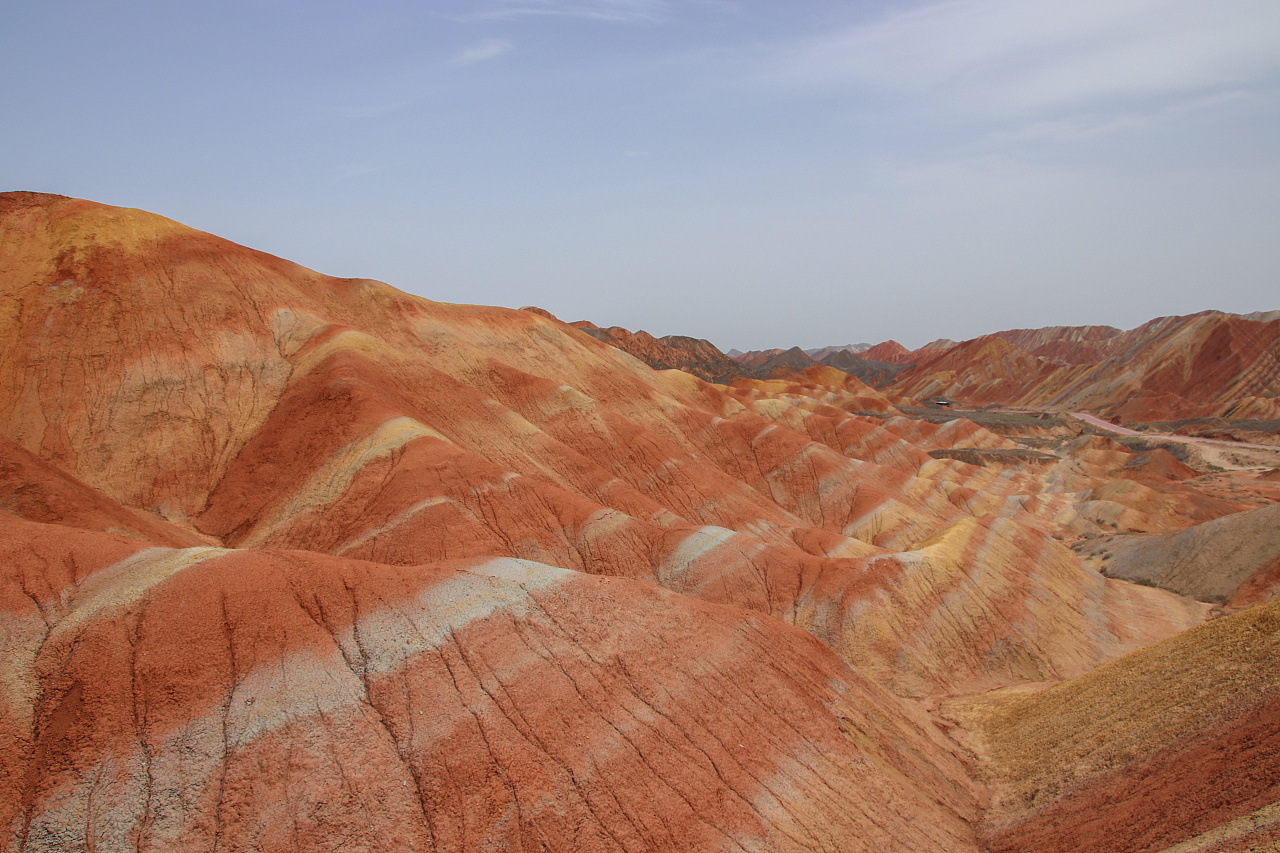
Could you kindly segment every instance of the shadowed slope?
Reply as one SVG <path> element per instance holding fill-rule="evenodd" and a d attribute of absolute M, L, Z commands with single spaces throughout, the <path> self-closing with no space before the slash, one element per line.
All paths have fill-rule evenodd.
<path fill-rule="evenodd" d="M 1156 536 L 1122 537 L 1091 543 L 1084 553 L 1102 557 L 1098 562 L 1111 575 L 1133 581 L 1145 581 L 1203 601 L 1226 603 L 1233 610 L 1274 599 L 1280 591 L 1280 503 L 1257 509 L 1226 516 L 1173 533 Z"/>
<path fill-rule="evenodd" d="M 179 547 L 210 543 L 203 537 L 151 515 L 121 505 L 24 449 L 8 438 L 0 436 L 0 509 L 29 520 L 120 534 L 138 540 Z"/>
<path fill-rule="evenodd" d="M 710 382 L 727 383 L 741 376 L 753 374 L 752 370 L 730 358 L 707 340 L 674 335 L 655 338 L 642 330 L 634 333 L 620 327 L 601 328 L 588 321 L 577 321 L 571 325 L 602 341 L 625 351 L 657 370 L 679 369 Z M 541 309 L 527 308 L 523 310 L 541 311 Z M 545 317 L 553 316 L 543 311 Z"/>

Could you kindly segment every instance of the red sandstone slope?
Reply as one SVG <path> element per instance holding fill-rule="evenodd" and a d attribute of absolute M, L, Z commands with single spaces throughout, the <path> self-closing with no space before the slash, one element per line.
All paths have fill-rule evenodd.
<path fill-rule="evenodd" d="M 48 849 L 101 829 L 166 850 L 215 833 L 225 846 L 326 849 L 348 830 L 370 849 L 466 849 L 472 839 L 497 838 L 512 849 L 662 849 L 685 835 L 725 849 L 968 849 L 978 795 L 910 698 L 1070 677 L 1202 621 L 1207 606 L 1099 575 L 1055 539 L 1121 529 L 1164 533 L 1240 509 L 1178 480 L 1119 480 L 1130 454 L 1103 439 L 1066 444 L 1035 466 L 985 467 L 931 455 L 935 449 L 1016 450 L 1011 442 L 961 418 L 942 425 L 893 415 L 893 399 L 832 368 L 810 367 L 788 379 L 713 386 L 681 371 L 658 371 L 575 328 L 537 312 L 432 303 L 372 281 L 333 279 L 145 213 L 48 196 L 1 195 L 0 427 L 29 456 L 63 478 L 60 494 L 89 494 L 163 528 L 120 528 L 162 545 L 165 530 L 234 548 L 137 551 L 142 545 L 61 526 L 112 527 L 50 514 L 40 526 L 0 516 L 15 547 L 5 607 L 11 621 L 7 752 L 5 810 L 15 849 Z M 736 732 L 800 732 L 764 747 L 747 783 L 704 742 L 731 741 Z M 703 676 L 734 684 L 685 702 Z M 157 803 L 155 816 L 137 823 L 138 803 Z M 417 726 L 415 709 L 449 708 Z M 159 755 L 184 781 L 163 782 Z M 550 680 L 568 699 L 538 692 Z"/>
<path fill-rule="evenodd" d="M 306 553 L 152 549 L 131 555 L 120 541 L 91 532 L 59 536 L 0 514 L 4 555 L 0 589 L 9 622 L 4 716 L 0 717 L 0 818 L 7 831 L 6 850 L 110 849 L 400 850 L 973 850 L 974 797 L 958 759 L 922 716 L 850 669 L 810 636 L 772 620 L 674 595 L 647 584 L 600 578 L 510 559 L 397 568 Z M 57 570 L 74 553 L 76 573 Z"/>
<path fill-rule="evenodd" d="M 209 544 L 207 539 L 150 514 L 123 506 L 24 449 L 8 438 L 0 436 L 0 510 L 33 521 L 119 534 L 136 540 L 178 547 Z"/>
<path fill-rule="evenodd" d="M 878 344 L 861 353 L 862 357 L 866 359 L 900 364 L 909 363 L 911 359 L 912 353 L 896 341 L 889 340 Z"/>
<path fill-rule="evenodd" d="M 997 332 L 994 336 L 1001 338 L 1015 347 L 1033 355 L 1064 361 L 1073 364 L 1091 364 L 1121 353 L 1125 349 L 1126 339 L 1121 330 L 1110 326 L 1080 326 L 1076 327 L 1047 327 L 1036 329 L 1019 329 Z"/>
<path fill-rule="evenodd" d="M 1160 318 L 1131 331 L 1113 334 L 1109 327 L 1081 327 L 1077 329 L 1016 330 L 967 341 L 897 377 L 889 391 L 912 397 L 949 396 L 974 404 L 988 403 L 1060 410 L 1095 410 L 1132 420 L 1149 421 L 1207 415 L 1228 415 L 1241 418 L 1274 418 L 1280 411 L 1280 317 L 1267 314 L 1248 317 L 1211 312 L 1188 316 Z"/>
<path fill-rule="evenodd" d="M 427 303 L 370 282 L 332 280 L 155 217 L 76 202 L 14 198 L 7 223 L 30 281 L 12 339 L 27 342 L 13 357 L 23 388 L 57 390 L 56 411 L 10 379 L 8 415 L 16 436 L 128 504 L 159 508 L 233 544 L 272 544 L 395 560 L 506 554 L 592 571 L 656 577 L 672 587 L 788 615 L 825 558 L 865 555 L 862 544 L 910 548 L 964 516 L 1007 512 L 1038 530 L 1037 512 L 1060 514 L 1069 500 L 1027 502 L 1017 495 L 1040 487 L 1003 478 L 1001 495 L 987 475 L 933 460 L 897 436 L 848 413 L 877 405 L 869 388 L 846 378 L 832 384 L 744 388 L 732 396 L 676 375 L 657 375 L 557 322 L 534 314 Z M 141 317 L 124 342 L 71 331 L 112 313 Z M 63 368 L 67 358 L 104 364 L 93 380 Z M 148 288 L 158 261 L 166 302 L 155 311 Z M 947 495 L 937 484 L 958 478 L 988 490 L 981 501 L 968 484 Z M 706 568 L 689 572 L 691 548 Z M 763 572 L 750 554 L 770 554 Z"/>
<path fill-rule="evenodd" d="M 826 363 L 855 374 L 896 395 L 913 398 L 950 397 L 975 405 L 991 404 L 1060 410 L 1089 409 L 1144 422 L 1211 415 L 1267 419 L 1280 415 L 1280 312 L 1234 315 L 1211 311 L 1182 317 L 1161 317 L 1126 332 L 1107 326 L 1051 327 L 1002 331 L 960 343 L 940 340 L 913 352 L 890 340 L 852 357 L 846 353 L 828 357 Z M 739 355 L 738 361 L 758 369 L 787 356 L 779 349 Z M 890 364 L 913 366 L 901 374 L 883 368 Z"/>
<path fill-rule="evenodd" d="M 892 386 L 896 392 L 922 399 L 935 396 L 961 400 L 972 405 L 996 402 L 1014 402 L 1022 400 L 1059 374 L 1061 366 L 1045 359 L 1033 356 L 1007 342 L 1004 338 L 992 335 L 965 342 L 945 351 L 932 360 L 909 370 L 897 377 Z"/>
<path fill-rule="evenodd" d="M 673 335 L 656 338 L 644 331 L 632 332 L 617 326 L 603 329 L 588 321 L 580 321 L 570 324 L 597 339 L 626 351 L 655 369 L 680 369 L 710 382 L 727 383 L 750 372 L 706 340 Z M 526 308 L 525 310 L 541 311 L 541 309 Z M 540 312 L 554 319 L 548 312 Z"/>
<path fill-rule="evenodd" d="M 753 368 L 758 367 L 769 359 L 782 354 L 787 350 L 780 348 L 767 349 L 769 350 L 753 351 L 738 354 L 733 358 L 740 363 Z"/>

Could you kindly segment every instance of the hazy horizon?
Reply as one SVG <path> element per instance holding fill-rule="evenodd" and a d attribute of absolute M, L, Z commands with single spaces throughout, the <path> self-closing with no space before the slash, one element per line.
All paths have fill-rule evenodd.
<path fill-rule="evenodd" d="M 891 0 L 774 5 L 744 0 L 487 0 L 423 4 L 254 2 L 184 5 L 154 2 L 12 4 L 0 18 L 6 132 L 0 139 L 0 188 L 52 192 L 148 210 L 332 275 L 374 278 L 432 299 L 509 306 L 538 305 L 565 319 L 709 339 L 722 349 L 807 348 L 894 339 L 909 347 L 1014 328 L 1090 324 L 1131 328 L 1155 317 L 1214 309 L 1237 313 L 1276 310 L 1280 239 L 1280 5 L 1271 0 L 1080 0 Z"/>

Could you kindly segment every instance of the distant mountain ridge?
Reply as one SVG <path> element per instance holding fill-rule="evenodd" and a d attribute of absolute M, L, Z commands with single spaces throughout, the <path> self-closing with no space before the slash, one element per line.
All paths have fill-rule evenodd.
<path fill-rule="evenodd" d="M 1081 408 L 1134 420 L 1156 420 L 1208 416 L 1272 419 L 1280 415 L 1280 310 L 1239 315 L 1207 310 L 1193 315 L 1159 317 L 1128 331 L 1109 326 L 1062 326 L 1007 330 L 960 342 L 941 339 L 912 351 L 891 340 L 854 352 L 849 348 L 826 348 L 813 363 L 838 368 L 882 390 L 912 398 L 949 397 L 975 405 L 993 404 L 1059 410 Z M 741 352 L 733 358 L 756 371 L 800 369 L 800 349 Z"/>
<path fill-rule="evenodd" d="M 570 324 L 597 339 L 629 353 L 655 369 L 679 369 L 711 382 L 726 384 L 745 374 L 742 366 L 722 352 L 707 340 L 673 335 L 657 338 L 642 330 L 633 333 L 619 326 L 602 328 L 588 321 L 577 321 Z"/>
<path fill-rule="evenodd" d="M 839 346 L 831 346 L 816 348 L 805 349 L 804 351 L 810 358 L 820 362 L 837 352 L 846 352 L 852 354 L 861 354 L 872 348 L 873 344 L 867 343 L 859 343 Z"/>
<path fill-rule="evenodd" d="M 1037 330 L 1015 330 L 979 337 L 933 354 L 893 380 L 890 391 L 907 396 L 948 396 L 976 405 L 994 404 L 1054 410 L 1085 409 L 1138 422 L 1207 416 L 1272 419 L 1280 414 L 1280 312 L 1258 312 L 1247 316 L 1208 311 L 1191 315 L 1156 318 L 1132 330 L 1119 331 L 1109 327 L 1055 327 Z"/>

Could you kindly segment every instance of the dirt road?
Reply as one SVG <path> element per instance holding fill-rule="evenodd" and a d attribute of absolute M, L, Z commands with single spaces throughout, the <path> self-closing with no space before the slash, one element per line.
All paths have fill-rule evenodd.
<path fill-rule="evenodd" d="M 1119 436 L 1133 436 L 1151 440 L 1180 443 L 1188 446 L 1202 462 L 1221 470 L 1232 471 L 1263 471 L 1276 468 L 1280 461 L 1280 447 L 1268 445 L 1252 444 L 1196 437 L 1140 432 L 1115 425 L 1087 413 L 1069 413 L 1074 417 L 1092 426 Z"/>
<path fill-rule="evenodd" d="M 1098 428 L 1123 436 L 1132 436 L 1172 441 L 1191 444 L 1204 444 L 1225 446 L 1237 449 L 1249 449 L 1268 450 L 1280 452 L 1280 447 L 1269 445 L 1252 444 L 1216 439 L 1142 432 L 1126 428 L 1113 424 L 1089 414 L 1080 412 L 1071 412 L 1069 416 L 1074 417 Z"/>

